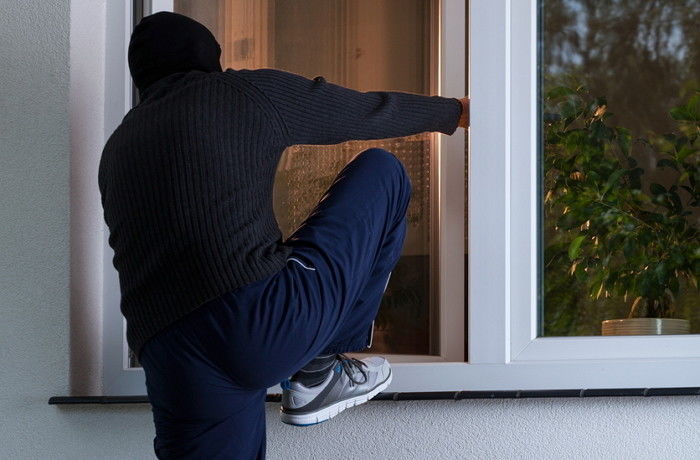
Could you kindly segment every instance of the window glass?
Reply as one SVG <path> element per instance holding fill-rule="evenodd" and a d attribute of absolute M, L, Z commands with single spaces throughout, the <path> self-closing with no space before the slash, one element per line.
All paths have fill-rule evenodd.
<path fill-rule="evenodd" d="M 433 25 L 434 17 L 431 0 L 175 0 L 174 11 L 195 18 L 211 29 L 222 46 L 222 68 L 277 68 L 312 78 L 321 75 L 328 81 L 362 91 L 377 90 L 396 90 L 428 95 L 435 94 L 437 30 Z M 393 272 L 376 321 L 372 352 L 406 354 L 437 354 L 436 317 L 435 280 L 431 279 L 431 265 L 436 263 L 433 250 L 432 201 L 434 134 L 426 133 L 414 136 L 376 141 L 353 141 L 331 146 L 292 146 L 285 151 L 279 163 L 274 190 L 275 213 L 285 239 L 304 220 L 340 170 L 356 153 L 370 147 L 380 147 L 391 151 L 402 160 L 410 175 L 413 193 L 408 212 L 409 225 L 402 256 Z"/>
<path fill-rule="evenodd" d="M 549 336 L 675 334 L 700 332 L 700 300 L 697 284 L 700 273 L 699 207 L 700 159 L 700 3 L 696 0 L 636 0 L 614 1 L 570 0 L 539 0 L 540 155 L 541 289 L 540 335 Z"/>

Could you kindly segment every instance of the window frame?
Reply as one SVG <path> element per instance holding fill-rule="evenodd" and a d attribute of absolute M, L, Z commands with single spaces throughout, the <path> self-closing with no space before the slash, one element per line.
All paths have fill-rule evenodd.
<path fill-rule="evenodd" d="M 700 335 L 676 336 L 578 337 L 538 337 L 539 256 L 538 223 L 538 116 L 537 53 L 538 49 L 537 0 L 441 0 L 439 95 L 456 97 L 471 94 L 471 124 L 467 159 L 464 153 L 464 131 L 460 129 L 452 136 L 439 135 L 438 201 L 440 205 L 437 220 L 440 249 L 438 253 L 441 337 L 453 338 L 438 357 L 390 357 L 396 377 L 390 389 L 394 392 L 489 390 L 539 390 L 690 387 L 700 383 Z M 124 320 L 119 310 L 119 283 L 107 240 L 108 228 L 103 224 L 103 393 L 107 395 L 146 395 L 143 369 L 128 367 Z M 105 77 L 105 136 L 112 132 L 131 105 L 132 91 L 125 56 L 134 15 L 133 2 L 107 2 Z M 463 362 L 464 286 L 464 161 L 468 161 L 468 267 L 473 267 L 468 278 L 468 362 Z M 469 92 L 465 86 L 466 42 L 453 37 L 465 37 L 467 3 L 469 7 Z M 172 9 L 172 0 L 150 0 L 151 12 Z M 481 198 L 480 190 L 489 190 L 488 201 Z M 267 393 L 281 393 L 279 385 L 270 388 Z"/>
<path fill-rule="evenodd" d="M 439 353 L 422 355 L 408 354 L 382 354 L 393 363 L 442 362 L 464 361 L 465 351 L 464 259 L 464 214 L 453 210 L 464 210 L 465 158 L 464 150 L 466 135 L 465 130 L 459 129 L 449 137 L 435 132 L 432 137 L 432 151 L 436 153 L 431 160 L 431 183 L 436 185 L 431 193 L 430 230 L 432 234 L 430 271 L 433 281 L 430 291 L 437 290 L 436 301 L 438 307 L 436 327 L 431 324 L 431 335 L 436 334 Z M 437 71 L 430 83 L 434 93 L 444 96 L 462 97 L 467 93 L 466 82 L 466 32 L 466 3 L 458 0 L 434 0 L 435 7 L 432 13 L 438 19 L 431 24 L 439 30 L 437 43 L 430 55 L 431 65 L 436 65 Z M 174 0 L 137 0 L 135 3 L 151 13 L 174 10 Z M 359 358 L 373 354 L 367 353 L 348 353 Z M 450 197 L 449 201 L 441 197 Z M 450 48 L 444 45 L 450 43 Z"/>
<path fill-rule="evenodd" d="M 540 377 L 517 387 L 541 382 L 536 389 L 577 388 L 608 388 L 692 386 L 700 382 L 700 335 L 538 337 L 538 311 L 541 292 L 539 274 L 541 247 L 538 218 L 540 212 L 538 175 L 539 169 L 538 0 L 472 0 L 470 15 L 472 122 L 471 129 L 470 190 L 496 190 L 488 203 L 477 200 L 470 201 L 470 216 L 479 216 L 478 220 L 469 218 L 469 262 L 479 263 L 479 270 L 472 270 L 469 282 L 469 324 L 470 364 L 493 364 L 507 367 L 540 369 Z M 570 368 L 571 376 L 556 376 L 557 371 Z M 500 308 L 474 308 L 475 305 L 492 305 Z"/>

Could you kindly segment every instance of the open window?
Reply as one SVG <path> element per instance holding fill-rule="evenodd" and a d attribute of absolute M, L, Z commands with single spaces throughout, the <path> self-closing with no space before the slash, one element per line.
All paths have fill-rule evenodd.
<path fill-rule="evenodd" d="M 208 27 L 222 46 L 222 68 L 275 68 L 296 73 L 311 79 L 319 75 L 332 82 L 361 91 L 392 90 L 428 95 L 440 94 L 440 2 L 429 0 L 379 0 L 370 2 L 350 0 L 311 0 L 302 2 L 290 0 L 175 0 L 159 7 L 194 18 Z M 334 145 L 299 145 L 288 148 L 280 159 L 274 187 L 275 213 L 284 238 L 288 237 L 305 219 L 342 167 L 358 152 L 371 147 L 385 148 L 398 156 L 408 170 L 414 190 L 408 213 L 409 226 L 402 255 L 394 270 L 375 323 L 372 352 L 388 355 L 395 361 L 425 361 L 463 358 L 463 329 L 449 328 L 446 324 L 463 323 L 463 305 L 452 304 L 452 314 L 443 317 L 440 290 L 440 208 L 448 205 L 449 197 L 439 197 L 440 169 L 447 145 L 440 145 L 439 133 L 425 133 L 413 136 L 373 141 L 352 141 Z M 463 27 L 450 29 L 450 43 L 465 39 Z M 458 144 L 449 157 L 463 156 L 463 149 Z M 450 168 L 460 167 L 459 172 L 465 169 L 459 164 L 449 164 Z M 464 73 L 454 76 L 464 84 Z M 138 366 L 132 353 L 130 360 L 133 366 Z M 455 87 L 454 96 L 461 94 Z M 451 179 L 460 179 L 456 173 Z"/>
<path fill-rule="evenodd" d="M 163 10 L 177 12 L 191 17 L 208 26 L 222 46 L 222 68 L 277 68 L 313 78 L 320 75 L 329 81 L 361 91 L 392 90 L 428 95 L 448 95 L 462 98 L 466 93 L 466 8 L 457 1 L 448 6 L 437 0 L 380 0 L 371 2 L 351 0 L 315 0 L 300 2 L 288 0 L 176 0 L 172 1 L 135 1 L 131 12 L 132 26 L 145 14 Z M 406 137 L 373 141 L 352 141 L 334 145 L 298 145 L 287 148 L 279 161 L 274 190 L 275 214 L 285 239 L 307 216 L 340 170 L 356 153 L 370 147 L 380 147 L 392 152 L 402 160 L 409 173 L 414 191 L 408 211 L 409 227 L 401 258 L 393 271 L 375 325 L 372 352 L 386 355 L 393 363 L 465 361 L 464 267 L 465 263 L 465 132 L 460 129 L 452 136 L 429 133 Z M 122 370 L 138 371 L 140 366 L 131 350 L 122 343 Z M 111 273 L 112 299 L 118 298 L 117 273 Z M 119 325 L 123 337 L 124 319 L 115 324 L 111 314 L 105 329 Z M 131 91 L 126 106 L 135 103 L 137 94 Z M 463 212 L 447 213 L 447 207 L 457 208 Z"/>
<path fill-rule="evenodd" d="M 145 0 L 108 7 L 108 65 L 105 106 L 107 127 L 116 127 L 134 98 L 126 64 L 126 46 L 133 23 L 145 13 L 167 10 L 189 15 L 211 28 L 223 46 L 223 68 L 278 68 L 362 90 L 386 89 L 453 97 L 471 96 L 471 125 L 468 138 L 460 128 L 452 137 L 435 133 L 377 141 L 357 141 L 331 146 L 292 146 L 285 151 L 278 166 L 274 199 L 276 215 L 285 238 L 304 219 L 334 176 L 356 152 L 374 145 L 394 152 L 407 166 L 415 192 L 407 214 L 410 222 L 405 247 L 381 305 L 372 352 L 388 356 L 396 372 L 391 392 L 483 390 L 513 392 L 590 389 L 696 387 L 700 383 L 700 312 L 696 282 L 700 269 L 698 241 L 698 138 L 700 62 L 699 5 L 697 1 L 617 2 L 593 8 L 584 0 L 308 0 Z M 104 392 L 113 395 L 145 394 L 143 374 L 126 346 L 124 321 L 119 311 L 119 286 L 105 232 L 104 283 Z M 686 329 L 664 329 L 662 334 L 603 332 L 603 320 L 623 318 L 630 313 L 648 316 L 656 311 L 666 318 L 686 321 Z M 640 181 L 637 167 L 648 169 Z"/>

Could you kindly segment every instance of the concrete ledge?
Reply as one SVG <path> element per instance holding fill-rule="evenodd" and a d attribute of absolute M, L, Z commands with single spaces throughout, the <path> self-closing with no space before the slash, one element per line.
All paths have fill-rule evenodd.
<path fill-rule="evenodd" d="M 535 398 L 582 397 L 640 396 L 677 396 L 700 395 L 700 387 L 678 387 L 674 388 L 641 388 L 619 389 L 579 389 L 545 390 L 491 391 L 424 392 L 387 392 L 379 394 L 370 401 L 399 401 L 422 400 L 460 400 L 464 399 Z M 138 396 L 52 396 L 47 403 L 51 405 L 86 404 L 149 404 L 147 395 Z M 281 394 L 268 394 L 266 400 L 268 402 L 281 402 Z"/>

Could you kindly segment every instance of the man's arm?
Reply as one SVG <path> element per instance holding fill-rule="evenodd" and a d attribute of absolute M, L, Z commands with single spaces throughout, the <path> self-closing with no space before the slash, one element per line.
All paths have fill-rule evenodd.
<path fill-rule="evenodd" d="M 239 70 L 228 70 L 253 85 L 270 101 L 286 130 L 286 141 L 288 145 L 301 144 L 334 144 L 350 140 L 382 139 L 435 131 L 450 135 L 460 126 L 465 115 L 463 111 L 464 104 L 460 99 L 389 91 L 377 91 L 361 92 L 325 81 L 322 76 L 311 80 L 297 74 L 274 69 Z"/>

